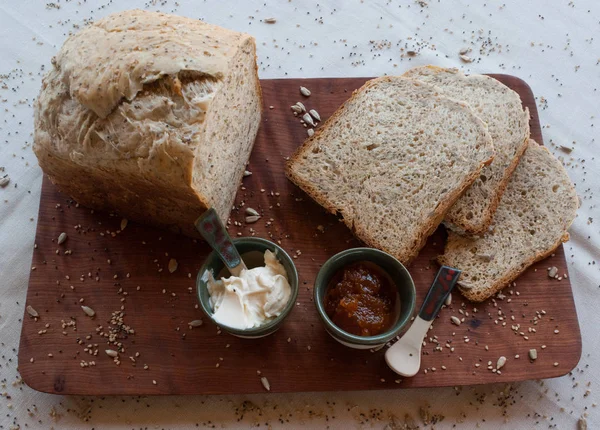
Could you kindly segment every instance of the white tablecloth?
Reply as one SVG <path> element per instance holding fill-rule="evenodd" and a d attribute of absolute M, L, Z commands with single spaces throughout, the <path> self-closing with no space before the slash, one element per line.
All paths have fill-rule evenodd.
<path fill-rule="evenodd" d="M 58 1 L 4 0 L 0 5 L 0 165 L 12 180 L 6 188 L 0 188 L 0 359 L 0 428 L 93 428 L 136 428 L 245 427 L 265 424 L 339 428 L 376 427 L 403 428 L 405 414 L 412 416 L 417 424 L 425 426 L 419 410 L 445 417 L 435 428 L 576 428 L 578 419 L 587 415 L 588 428 L 600 428 L 600 415 L 595 405 L 600 371 L 598 313 L 600 239 L 598 210 L 600 161 L 596 142 L 600 101 L 600 4 L 594 1 L 511 0 L 478 2 L 456 0 L 398 1 L 321 0 L 319 4 L 298 0 L 228 2 L 223 0 L 197 1 Z M 32 104 L 39 90 L 41 77 L 66 36 L 87 22 L 118 10 L 137 7 L 170 12 L 197 18 L 256 36 L 261 78 L 372 76 L 401 73 L 410 66 L 430 64 L 463 68 L 467 72 L 509 73 L 528 81 L 537 97 L 545 142 L 557 156 L 561 155 L 584 203 L 571 230 L 571 241 L 565 246 L 583 337 L 583 356 L 573 374 L 553 380 L 477 387 L 369 392 L 247 396 L 127 398 L 84 398 L 41 394 L 20 383 L 16 366 L 19 335 L 32 254 L 42 175 L 32 150 Z M 457 52 L 463 47 L 472 49 L 473 64 L 462 63 Z M 558 144 L 575 148 L 571 154 L 560 151 Z M 272 25 L 261 21 L 271 16 L 278 20 Z M 413 58 L 402 54 L 408 50 L 418 52 Z"/>

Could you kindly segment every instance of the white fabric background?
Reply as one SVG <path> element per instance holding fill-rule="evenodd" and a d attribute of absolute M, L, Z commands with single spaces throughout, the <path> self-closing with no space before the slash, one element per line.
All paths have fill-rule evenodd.
<path fill-rule="evenodd" d="M 393 415 L 403 419 L 408 412 L 420 425 L 419 408 L 429 404 L 431 413 L 446 416 L 435 428 L 576 428 L 578 418 L 587 413 L 588 428 L 600 428 L 600 415 L 595 405 L 600 377 L 598 296 L 600 284 L 598 209 L 600 164 L 595 138 L 600 124 L 596 124 L 600 97 L 600 40 L 600 6 L 596 1 L 488 0 L 486 4 L 455 0 L 399 1 L 320 0 L 319 4 L 296 0 L 224 1 L 57 1 L 53 4 L 42 1 L 0 1 L 0 164 L 12 178 L 9 186 L 0 190 L 0 381 L 0 429 L 20 424 L 20 428 L 183 428 L 211 426 L 244 427 L 257 424 L 279 427 L 281 416 L 294 426 L 345 428 L 384 427 Z M 19 383 L 16 365 L 20 325 L 29 274 L 41 185 L 41 172 L 32 151 L 32 103 L 38 92 L 43 71 L 68 34 L 88 21 L 118 10 L 137 7 L 178 13 L 249 33 L 257 38 L 261 77 L 377 76 L 404 72 L 409 66 L 425 64 L 460 67 L 467 72 L 509 73 L 527 80 L 537 97 L 545 141 L 556 155 L 561 155 L 583 201 L 566 249 L 583 338 L 583 356 L 573 375 L 546 381 L 534 381 L 503 386 L 369 392 L 246 396 L 130 398 L 90 398 L 55 396 L 38 393 Z M 474 64 L 462 64 L 457 53 L 463 47 L 473 47 Z M 400 48 L 419 52 L 415 58 L 402 57 Z M 251 401 L 243 418 L 237 412 L 244 401 Z M 575 147 L 570 156 L 560 151 L 556 145 Z M 274 25 L 260 22 L 267 17 L 278 18 Z"/>

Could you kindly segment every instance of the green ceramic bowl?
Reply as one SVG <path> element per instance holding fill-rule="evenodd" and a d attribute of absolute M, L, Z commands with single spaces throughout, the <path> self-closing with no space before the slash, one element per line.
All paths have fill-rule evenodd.
<path fill-rule="evenodd" d="M 414 283 L 407 269 L 394 257 L 382 251 L 372 248 L 353 248 L 341 252 L 328 259 L 317 275 L 314 287 L 314 301 L 319 315 L 328 333 L 335 339 L 346 346 L 357 349 L 370 349 L 380 347 L 397 335 L 411 318 L 415 306 L 416 296 Z M 368 261 L 374 263 L 380 267 L 390 276 L 397 288 L 400 302 L 396 321 L 388 331 L 375 336 L 360 336 L 349 333 L 336 326 L 326 314 L 323 302 L 330 279 L 338 270 L 347 265 L 359 261 Z"/>
<path fill-rule="evenodd" d="M 298 276 L 296 268 L 292 260 L 284 250 L 274 243 L 264 239 L 252 237 L 233 239 L 233 243 L 249 269 L 264 265 L 264 253 L 267 249 L 273 252 L 286 270 L 291 290 L 291 295 L 289 301 L 281 314 L 267 323 L 251 329 L 242 330 L 215 323 L 224 330 L 236 336 L 246 338 L 257 338 L 264 337 L 275 332 L 281 325 L 294 306 L 298 295 Z M 217 254 L 213 251 L 209 255 L 200 270 L 197 277 L 197 293 L 202 308 L 206 315 L 213 320 L 213 309 L 210 303 L 210 297 L 207 287 L 207 274 L 210 270 L 216 279 L 231 276 L 229 272 Z"/>

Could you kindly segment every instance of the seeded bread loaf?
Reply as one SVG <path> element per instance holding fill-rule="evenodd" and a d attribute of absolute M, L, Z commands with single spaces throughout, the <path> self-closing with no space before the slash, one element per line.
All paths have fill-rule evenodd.
<path fill-rule="evenodd" d="M 462 270 L 459 289 L 467 299 L 478 302 L 487 299 L 511 282 L 530 265 L 547 257 L 562 243 L 569 239 L 568 229 L 575 217 L 578 206 L 578 200 L 575 189 L 562 165 L 547 149 L 530 139 L 528 146 L 510 180 L 496 212 L 491 231 L 481 238 L 473 239 L 450 232 L 444 253 L 439 259 L 440 264 L 447 265 Z"/>
<path fill-rule="evenodd" d="M 442 96 L 433 86 L 414 80 L 400 77 L 382 77 L 367 82 L 318 129 L 293 155 L 287 165 L 287 175 L 296 184 L 331 213 L 339 213 L 348 227 L 365 243 L 390 253 L 404 263 L 411 262 L 459 195 L 475 180 L 483 166 L 493 158 L 491 138 L 484 123 L 476 117 L 467 105 Z"/>
<path fill-rule="evenodd" d="M 257 133 L 261 114 L 261 95 L 257 71 L 254 39 L 249 35 L 228 30 L 193 19 L 145 11 L 133 10 L 113 14 L 90 25 L 68 39 L 52 62 L 53 66 L 43 80 L 42 89 L 36 104 L 34 149 L 42 169 L 60 189 L 85 206 L 116 211 L 125 217 L 195 236 L 194 220 L 208 207 L 214 207 L 223 221 L 227 218 Z"/>
<path fill-rule="evenodd" d="M 466 191 L 464 195 L 452 206 L 445 218 L 445 224 L 457 232 L 470 235 L 483 234 L 491 224 L 494 213 L 510 177 L 527 145 L 529 137 L 529 113 L 527 108 L 523 109 L 519 95 L 494 78 L 482 75 L 466 75 L 455 69 L 448 69 L 432 66 L 412 68 L 404 76 L 420 80 L 436 86 L 447 96 L 468 103 L 476 115 L 486 123 L 494 144 L 495 154 L 494 161 L 483 169 L 479 177 Z"/>

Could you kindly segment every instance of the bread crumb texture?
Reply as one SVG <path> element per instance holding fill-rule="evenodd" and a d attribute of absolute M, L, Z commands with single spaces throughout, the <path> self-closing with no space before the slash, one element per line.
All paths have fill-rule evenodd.
<path fill-rule="evenodd" d="M 520 97 L 517 93 L 492 77 L 476 74 L 467 76 L 456 69 L 448 69 L 432 66 L 425 66 L 409 69 L 404 75 L 436 86 L 444 95 L 468 103 L 479 118 L 487 124 L 494 145 L 495 157 L 491 164 L 483 168 L 480 175 L 452 207 L 445 218 L 445 224 L 461 234 L 483 234 L 490 225 L 495 211 L 512 173 L 526 148 L 530 133 L 529 124 L 529 112 L 527 108 L 523 109 Z"/>
<path fill-rule="evenodd" d="M 449 208 L 465 189 L 475 180 L 483 166 L 491 160 L 494 154 L 490 136 L 484 123 L 478 119 L 466 104 L 452 100 L 440 94 L 438 89 L 422 82 L 400 77 L 381 77 L 367 82 L 314 133 L 292 156 L 287 167 L 288 177 L 331 213 L 337 213 L 362 241 L 390 253 L 404 263 L 408 263 L 416 256 L 428 237 L 440 223 Z"/>
<path fill-rule="evenodd" d="M 510 180 L 496 212 L 493 224 L 489 232 L 481 238 L 472 239 L 450 232 L 444 253 L 439 259 L 441 264 L 452 266 L 462 270 L 459 288 L 463 295 L 470 300 L 478 302 L 485 300 L 503 288 L 532 264 L 548 256 L 562 243 L 567 241 L 569 237 L 567 230 L 575 218 L 578 205 L 578 200 L 575 189 L 565 170 L 561 164 L 547 149 L 530 139 L 528 146 Z"/>

